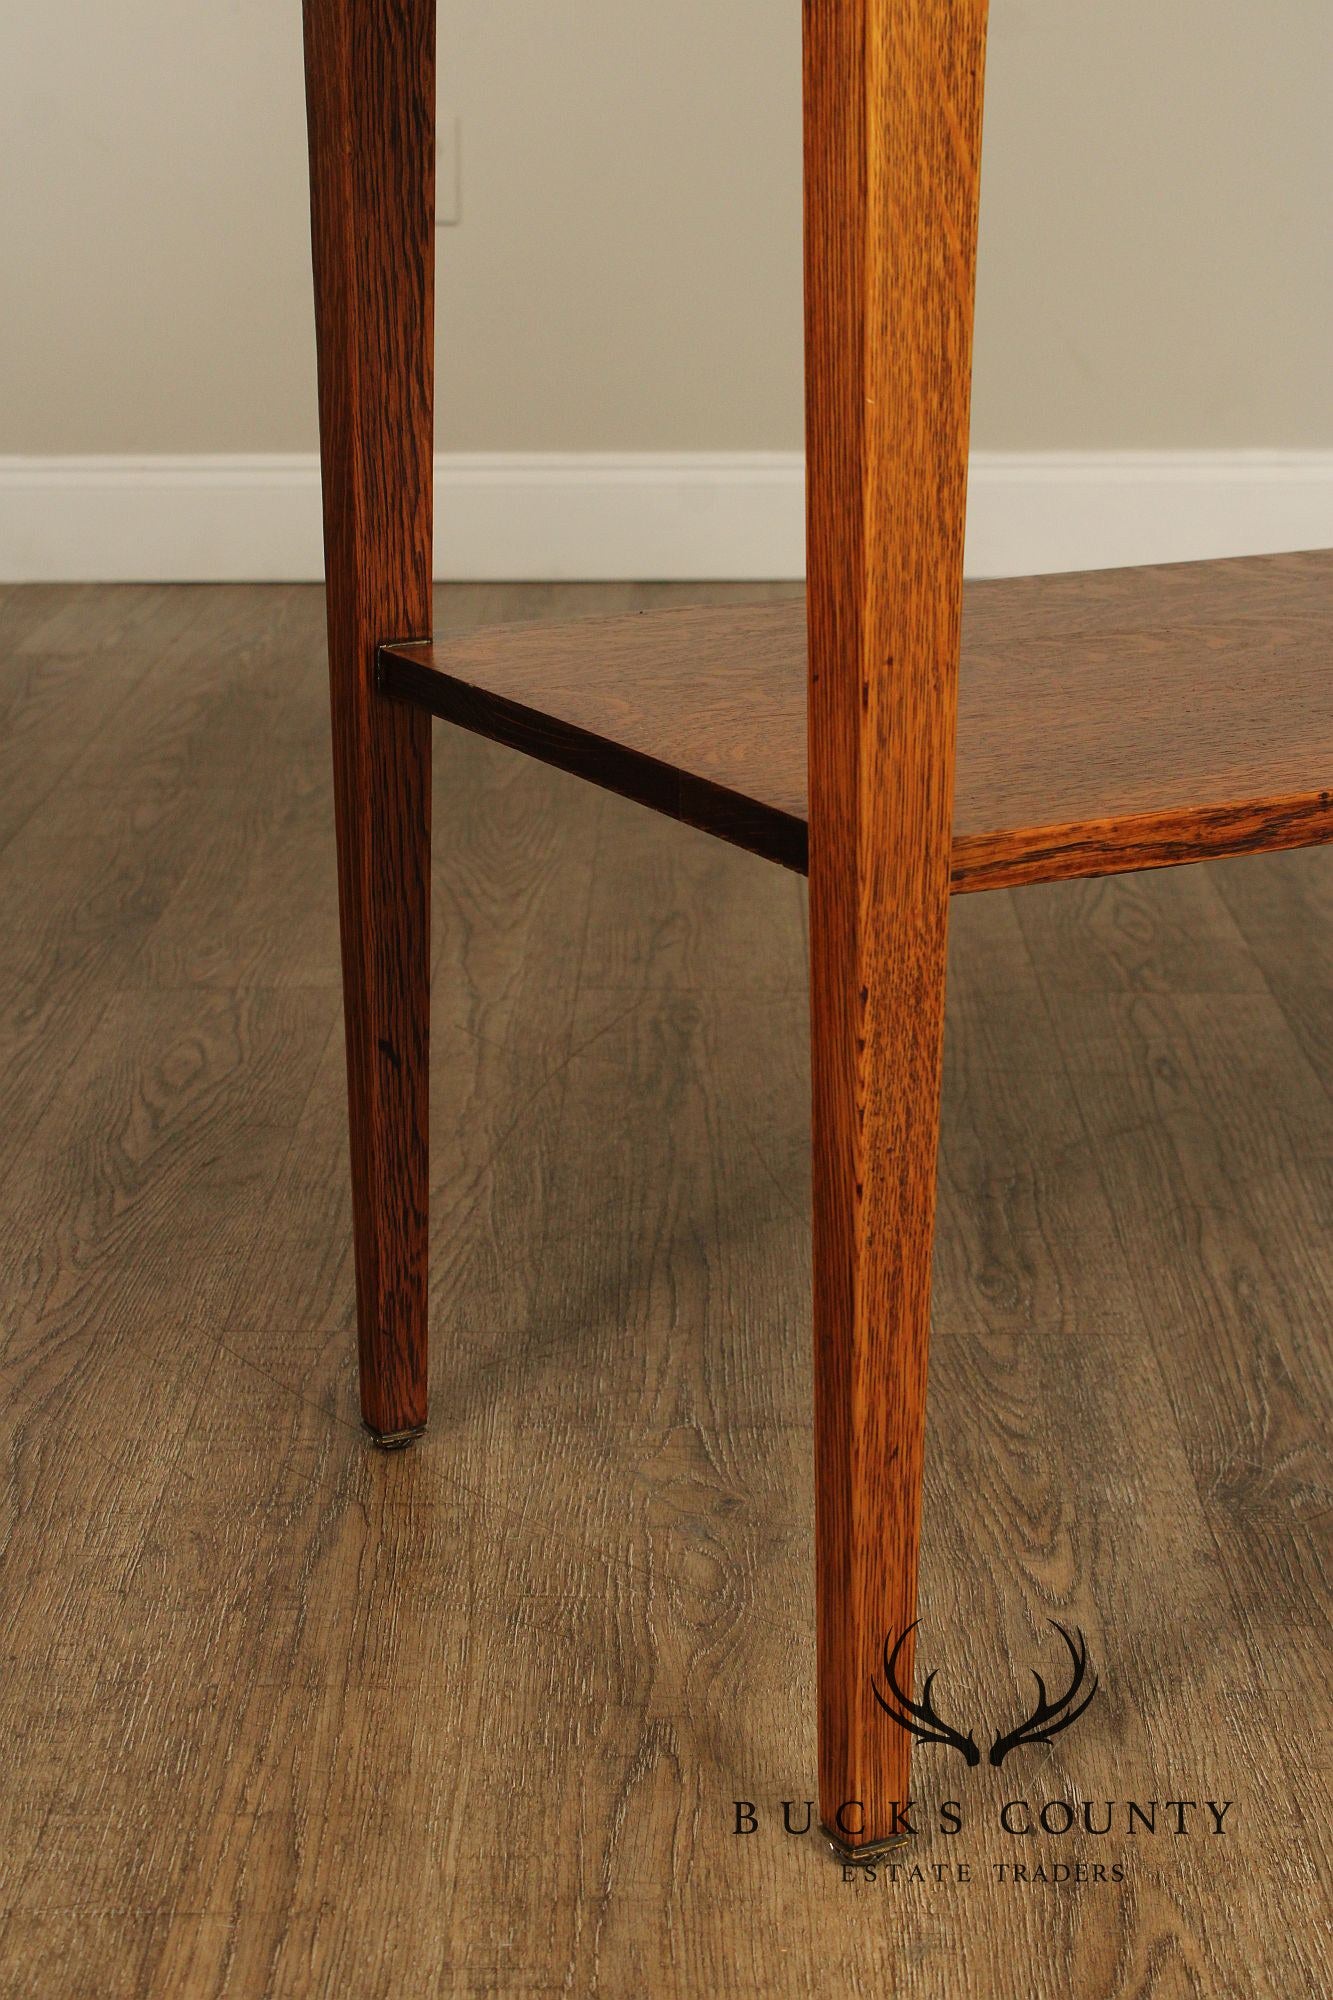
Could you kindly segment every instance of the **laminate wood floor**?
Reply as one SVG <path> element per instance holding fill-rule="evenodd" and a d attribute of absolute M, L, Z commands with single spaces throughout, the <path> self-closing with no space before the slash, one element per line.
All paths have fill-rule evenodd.
<path fill-rule="evenodd" d="M 432 1431 L 406 1455 L 369 1451 L 357 1424 L 321 595 L 313 588 L 37 588 L 0 592 L 0 1324 L 6 1454 L 0 1659 L 0 1992 L 17 1997 L 526 1995 L 1295 1996 L 1328 1992 L 1329 1319 L 1333 1295 L 1333 855 L 1317 851 L 960 899 L 954 903 L 920 1651 L 945 1712 L 982 1736 L 1025 1710 L 1034 1667 L 1059 1678 L 1049 1618 L 1083 1628 L 1102 1689 L 1069 1733 L 974 1771 L 940 1747 L 918 1753 L 918 1837 L 896 1879 L 846 1881 L 815 1835 L 786 1837 L 813 1791 L 804 884 L 774 867 L 468 735 L 437 730 Z M 745 589 L 469 588 L 443 593 L 438 628 L 766 594 Z M 1004 1833 L 995 1816 L 1007 1800 L 1116 1802 L 1112 1833 Z M 1126 1801 L 1159 1801 L 1157 1834 L 1126 1831 Z M 734 1800 L 756 1803 L 757 1831 L 736 1836 Z M 1216 1836 L 1204 1801 L 1234 1801 Z"/>

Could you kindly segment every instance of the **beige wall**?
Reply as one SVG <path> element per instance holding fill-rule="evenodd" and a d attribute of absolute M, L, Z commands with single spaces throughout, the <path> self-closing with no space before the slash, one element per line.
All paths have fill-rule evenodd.
<path fill-rule="evenodd" d="M 442 445 L 472 450 L 789 448 L 800 444 L 799 5 L 787 0 L 442 0 L 443 100 L 462 115 L 463 223 L 441 233 Z M 973 442 L 985 449 L 1328 446 L 1333 440 L 1330 358 L 1330 6 L 1323 0 L 993 0 Z M 0 97 L 0 453 L 298 451 L 315 443 L 298 0 L 5 1 Z"/>

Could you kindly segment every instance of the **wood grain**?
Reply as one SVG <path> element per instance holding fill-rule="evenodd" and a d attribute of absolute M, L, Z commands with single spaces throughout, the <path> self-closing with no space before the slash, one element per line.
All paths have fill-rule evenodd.
<path fill-rule="evenodd" d="M 1333 836 L 1333 552 L 1310 553 L 969 583 L 964 586 L 952 864 L 954 892 L 1171 865 L 1218 855 L 1317 844 Z M 558 625 L 486 630 L 465 641 L 389 649 L 382 668 L 386 685 L 441 715 L 801 872 L 807 867 L 806 629 L 801 603 L 658 611 Z"/>
<path fill-rule="evenodd" d="M 1308 1062 L 1327 1081 L 1333 1074 L 1333 1026 L 1324 1000 L 1333 987 L 1333 879 L 1315 856 L 1303 867 L 1291 868 L 1257 855 L 1242 868 L 1227 870 L 1218 877 L 1217 890 L 1248 950 L 1262 967 L 1265 985 L 1275 995 Z"/>
<path fill-rule="evenodd" d="M 27 733 L 34 756 L 50 730 L 76 762 L 0 850 L 0 1033 L 22 1033 L 32 1091 L 0 1130 L 0 1267 L 5 1271 L 0 1719 L 11 1754 L 0 1804 L 0 1988 L 18 2000 L 61 1998 L 553 1993 L 1000 1999 L 1092 1994 L 1149 2000 L 1220 1991 L 1241 2000 L 1321 1991 L 1328 1770 L 1318 1670 L 1327 1588 L 1330 1227 L 1326 1092 L 1315 1079 L 1333 1027 L 1312 921 L 1326 906 L 1328 854 L 1280 856 L 953 904 L 919 1643 L 951 1704 L 999 1716 L 1029 1687 L 1054 1615 L 1085 1626 L 1106 1690 L 1066 1739 L 994 1774 L 921 1749 L 925 1884 L 848 1886 L 816 1839 L 780 1835 L 780 1800 L 813 1798 L 807 1025 L 800 880 L 460 732 L 440 748 L 436 803 L 460 830 L 442 866 L 435 1090 L 452 1139 L 433 1161 L 434 1321 L 450 1329 L 435 1434 L 398 1459 L 365 1453 L 357 1421 L 348 1207 L 320 596 L 311 587 L 156 592 L 162 617 L 112 591 L 46 593 L 0 676 L 25 701 L 32 659 L 84 667 Z M 1005 1796 L 1160 1797 L 1186 1783 L 1239 1801 L 1228 1838 L 1120 1843 L 1120 1888 L 999 1884 L 994 1813 Z M 447 590 L 436 626 L 597 608 L 597 592 Z M 132 726 L 110 741 L 97 664 L 136 688 Z M 275 787 L 301 871 L 265 876 Z M 942 1838 L 932 1815 L 962 1777 L 973 1832 Z M 755 1837 L 731 1834 L 735 1796 L 770 1807 Z M 1107 1843 L 1077 1835 L 1043 1853 L 1096 1863 Z"/>
<path fill-rule="evenodd" d="M 44 591 L 33 592 L 35 605 L 48 607 L 5 660 L 6 712 L 17 718 L 31 701 L 33 725 L 24 731 L 24 766 L 51 781 L 31 787 L 17 777 L 11 794 L 29 813 L 12 831 L 0 908 L 0 1122 L 15 1147 L 31 1134 L 62 1077 L 51 1050 L 70 1056 L 96 1023 L 101 997 L 129 975 L 137 952 L 175 898 L 188 857 L 235 814 L 235 780 L 277 790 L 317 736 L 294 728 L 290 699 L 262 688 L 283 656 L 284 622 L 276 609 L 265 646 L 255 646 L 253 596 L 236 590 L 183 588 L 162 601 L 159 628 L 145 619 L 145 595 L 136 590 L 79 588 L 60 592 L 57 612 Z M 213 784 L 199 783 L 201 747 L 206 742 Z M 123 785 L 128 766 L 137 774 L 133 796 Z M 77 795 L 77 815 L 59 808 Z"/>
<path fill-rule="evenodd" d="M 1328 1532 L 1333 1480 L 1323 1413 L 1333 1396 L 1326 1328 L 1333 1305 L 1314 1245 L 1333 1225 L 1327 1081 L 1303 1053 L 1258 964 L 1233 929 L 1232 955 L 1251 975 L 1222 984 L 1209 977 L 1208 960 L 1231 909 L 1252 910 L 1263 893 L 1221 870 L 1211 910 L 1180 911 L 1154 935 L 1203 971 L 1136 983 L 1130 969 L 1143 956 L 1145 928 L 1109 936 L 1094 977 L 1074 983 L 1062 972 L 1073 922 L 1088 927 L 1090 890 L 1025 900 L 1020 922 L 1045 993 L 1050 1034 L 1063 1055 L 1134 1274 L 1136 1292 L 1225 1571 L 1255 1630 L 1263 1672 L 1273 1672 L 1277 1646 L 1315 1680 L 1328 1645 Z M 1203 1363 L 1183 1355 L 1172 1333 L 1183 1318 L 1212 1327 L 1208 1355 Z M 1281 1629 L 1264 1620 L 1277 1569 L 1288 1574 Z M 1328 1012 L 1328 983 L 1309 1001 L 1306 1019 Z M 1300 954 L 1303 926 L 1287 916 L 1293 955 Z M 1295 1242 L 1288 1242 L 1281 1216 L 1300 1214 Z M 1282 869 L 1297 881 L 1300 863 Z"/>
<path fill-rule="evenodd" d="M 873 1846 L 898 1833 L 897 1806 L 910 1798 L 910 1735 L 885 1724 L 871 1687 L 884 1645 L 903 1638 L 902 1673 L 910 1687 L 917 1576 L 941 1061 L 986 0 L 904 5 L 898 0 L 808 0 L 804 10 L 805 248 L 813 1292 L 819 1787 L 822 1822 L 849 1847 Z"/>
<path fill-rule="evenodd" d="M 385 1442 L 402 1441 L 425 1425 L 427 1387 L 427 1187 L 431 742 L 428 716 L 379 692 L 375 650 L 385 639 L 418 637 L 429 631 L 432 546 L 435 0 L 306 0 L 304 11 L 335 792 L 363 1414 L 371 1432 Z"/>
<path fill-rule="evenodd" d="M 1329 1773 L 1318 1661 L 1325 1614 L 1333 1224 L 1321 1055 L 1333 1038 L 1332 990 L 1311 925 L 1327 908 L 1329 854 L 1281 855 L 952 905 L 918 1669 L 939 1666 L 941 1698 L 990 1718 L 1024 1695 L 1055 1615 L 1084 1625 L 1106 1690 L 1068 1736 L 995 1774 L 920 1750 L 924 1884 L 847 1886 L 817 1839 L 782 1836 L 780 1800 L 813 1798 L 807 1007 L 800 880 L 460 731 L 439 748 L 435 804 L 459 829 L 441 862 L 434 1088 L 451 1140 L 432 1163 L 434 1324 L 449 1328 L 433 1434 L 398 1458 L 365 1452 L 357 1418 L 346 1150 L 320 593 L 273 587 L 24 592 L 0 652 L 0 707 L 59 655 L 72 668 L 31 709 L 30 754 L 54 733 L 75 762 L 0 850 L 0 1046 L 27 1051 L 0 1130 L 0 1268 L 5 1272 L 0 1717 L 9 1754 L 0 1803 L 0 1990 L 18 2000 L 193 2000 L 318 1994 L 869 1996 L 1145 2000 L 1218 1992 L 1243 2000 L 1322 1991 Z M 1002 1798 L 1165 1796 L 1182 1785 L 1238 1800 L 1227 1838 L 1121 1842 L 1122 1886 L 1020 1887 L 994 1879 Z M 442 592 L 435 627 L 632 605 L 631 592 L 482 587 Z M 267 874 L 275 790 L 299 868 Z M 970 1830 L 942 1838 L 933 1811 L 963 1780 Z M 1075 1834 L 1041 1853 L 1094 1864 L 1107 1843 Z M 755 1837 L 732 1835 L 735 1796 L 769 1808 Z M 96 680 L 135 690 L 117 734 Z"/>
<path fill-rule="evenodd" d="M 696 606 L 554 626 L 544 623 L 485 630 L 464 639 L 384 648 L 380 668 L 383 687 L 444 719 L 802 872 L 808 863 L 805 811 L 805 618 L 803 602 L 710 609 Z M 800 760 L 799 802 L 792 781 L 793 758 Z"/>

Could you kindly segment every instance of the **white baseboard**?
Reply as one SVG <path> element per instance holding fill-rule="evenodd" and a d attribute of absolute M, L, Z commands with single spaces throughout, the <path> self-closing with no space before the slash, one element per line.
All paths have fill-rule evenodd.
<path fill-rule="evenodd" d="M 978 453 L 971 459 L 966 564 L 969 576 L 1002 576 L 1322 548 L 1333 544 L 1333 452 L 1235 450 L 1210 452 Z"/>
<path fill-rule="evenodd" d="M 800 577 L 804 564 L 802 462 L 797 453 L 691 454 L 448 454 L 437 458 L 437 575 L 462 580 L 778 579 Z M 967 574 L 989 576 L 1276 551 L 1333 544 L 1333 452 L 976 453 L 972 459 L 967 542 Z M 317 460 L 303 454 L 241 457 L 0 457 L 0 581 L 202 581 L 314 579 L 323 573 Z"/>

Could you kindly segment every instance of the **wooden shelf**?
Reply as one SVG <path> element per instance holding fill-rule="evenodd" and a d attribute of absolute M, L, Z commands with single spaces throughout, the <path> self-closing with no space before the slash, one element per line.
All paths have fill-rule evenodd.
<path fill-rule="evenodd" d="M 1333 551 L 974 583 L 965 587 L 953 847 L 954 891 L 1153 867 L 1208 857 L 1333 840 Z M 686 609 L 613 618 L 492 628 L 458 641 L 388 646 L 381 651 L 381 685 L 443 717 L 801 871 L 807 860 L 804 604 L 798 599 L 773 605 Z"/>

